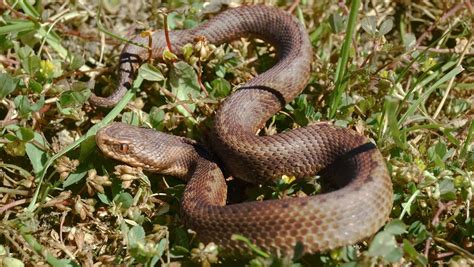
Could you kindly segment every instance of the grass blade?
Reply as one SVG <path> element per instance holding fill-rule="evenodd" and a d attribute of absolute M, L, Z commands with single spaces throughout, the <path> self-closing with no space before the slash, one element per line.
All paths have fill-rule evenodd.
<path fill-rule="evenodd" d="M 335 88 L 330 97 L 330 101 L 329 118 L 334 118 L 334 117 L 339 106 L 340 105 L 341 97 L 347 85 L 347 81 L 345 80 L 346 68 L 348 61 L 350 48 L 355 27 L 359 6 L 360 8 L 360 0 L 353 0 L 351 6 L 347 28 L 345 37 L 344 42 L 342 46 L 341 55 L 339 59 L 335 76 Z"/>
<path fill-rule="evenodd" d="M 427 90 L 416 100 L 411 104 L 407 111 L 403 114 L 398 123 L 399 127 L 404 123 L 407 118 L 413 115 L 415 111 L 431 94 L 431 93 L 441 85 L 463 71 L 465 69 L 461 66 L 458 66 L 452 69 L 452 70 L 442 77 L 436 82 Z"/>

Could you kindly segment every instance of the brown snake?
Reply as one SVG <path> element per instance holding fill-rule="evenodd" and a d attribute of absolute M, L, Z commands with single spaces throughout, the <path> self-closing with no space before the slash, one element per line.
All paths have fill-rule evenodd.
<path fill-rule="evenodd" d="M 211 43 L 218 44 L 250 35 L 266 40 L 277 49 L 278 62 L 273 67 L 242 85 L 223 102 L 215 117 L 211 143 L 212 151 L 222 161 L 225 168 L 231 175 L 253 183 L 263 183 L 287 174 L 299 177 L 311 176 L 322 171 L 339 189 L 314 196 L 250 202 L 226 205 L 227 189 L 223 173 L 210 154 L 193 140 L 169 135 L 152 130 L 114 123 L 100 130 L 96 137 L 97 144 L 106 155 L 134 166 L 181 178 L 188 182 L 181 205 L 182 214 L 186 225 L 197 232 L 200 239 L 205 242 L 213 241 L 229 251 L 244 251 L 244 243 L 231 240 L 231 234 L 241 234 L 263 248 L 276 253 L 291 254 L 297 242 L 302 242 L 305 252 L 322 251 L 353 243 L 372 235 L 387 221 L 392 205 L 392 184 L 382 155 L 369 140 L 351 130 L 337 127 L 324 123 L 318 123 L 269 136 L 259 136 L 255 133 L 263 127 L 266 121 L 301 92 L 309 79 L 312 48 L 304 26 L 288 13 L 274 8 L 258 5 L 230 9 L 193 29 L 169 32 L 173 51 L 178 52 L 184 44 L 191 43 L 198 37 L 207 39 Z M 111 107 L 120 99 L 129 86 L 138 67 L 148 56 L 148 50 L 134 45 L 127 45 L 121 55 L 119 89 L 108 98 L 93 96 L 90 101 L 95 105 Z M 166 45 L 163 30 L 153 33 L 153 57 L 160 57 Z M 138 36 L 132 41 L 146 45 L 149 39 Z"/>

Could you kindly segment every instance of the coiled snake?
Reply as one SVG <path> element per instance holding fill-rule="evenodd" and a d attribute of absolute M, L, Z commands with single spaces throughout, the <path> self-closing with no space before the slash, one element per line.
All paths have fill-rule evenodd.
<path fill-rule="evenodd" d="M 312 56 L 312 48 L 304 26 L 286 12 L 274 8 L 258 5 L 230 9 L 195 28 L 187 30 L 171 31 L 169 37 L 173 50 L 178 53 L 181 47 L 198 37 L 207 39 L 211 43 L 218 44 L 250 35 L 266 40 L 276 48 L 278 60 L 273 67 L 250 80 L 239 88 L 223 102 L 215 117 L 211 143 L 212 151 L 223 163 L 224 167 L 231 175 L 253 183 L 263 183 L 287 174 L 299 177 L 310 176 L 322 171 L 338 186 L 338 190 L 308 197 L 250 202 L 226 205 L 227 190 L 224 175 L 211 154 L 194 141 L 120 123 L 114 123 L 100 130 L 96 137 L 99 148 L 108 156 L 145 169 L 179 177 L 188 182 L 180 205 L 186 225 L 197 232 L 200 239 L 205 242 L 215 242 L 225 249 L 232 251 L 243 251 L 245 247 L 244 243 L 231 240 L 231 235 L 235 233 L 245 236 L 262 248 L 278 253 L 291 254 L 297 242 L 302 243 L 305 252 L 317 252 L 353 243 L 374 234 L 387 221 L 392 205 L 392 185 L 383 157 L 373 144 L 352 130 L 332 126 L 326 123 L 318 123 L 269 136 L 257 136 L 257 132 L 269 118 L 300 93 L 308 81 Z M 120 63 L 120 82 L 118 90 L 107 98 L 92 96 L 91 101 L 94 105 L 110 107 L 119 100 L 130 85 L 138 66 L 148 55 L 148 50 L 134 45 L 127 45 L 122 52 Z M 158 31 L 153 34 L 153 57 L 160 57 L 166 46 L 164 31 Z M 147 44 L 148 38 L 138 36 L 132 41 Z"/>

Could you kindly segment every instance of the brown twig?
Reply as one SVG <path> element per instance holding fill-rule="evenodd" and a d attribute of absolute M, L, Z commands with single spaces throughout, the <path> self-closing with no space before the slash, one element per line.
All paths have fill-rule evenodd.
<path fill-rule="evenodd" d="M 7 9 L 14 14 L 19 17 L 22 18 L 36 22 L 38 22 L 39 21 L 35 18 L 22 13 L 16 10 L 6 3 L 6 1 L 2 1 L 2 7 L 6 7 L 6 9 Z"/>
<path fill-rule="evenodd" d="M 179 98 L 174 94 L 165 88 L 161 87 L 160 86 L 160 91 L 167 96 L 173 99 L 173 101 L 179 101 Z M 181 106 L 192 116 L 193 113 L 186 104 L 182 104 Z"/>
<path fill-rule="evenodd" d="M 451 256 L 455 253 L 453 252 L 443 252 L 445 253 L 440 253 L 436 255 L 436 259 L 439 259 L 437 260 L 441 259 Z"/>
<path fill-rule="evenodd" d="M 26 203 L 28 199 L 19 199 L 21 200 L 14 201 L 9 203 L 2 207 L 0 207 L 0 214 L 1 214 L 13 207 L 21 205 Z"/>
<path fill-rule="evenodd" d="M 65 211 L 62 214 L 60 221 L 60 233 L 59 231 L 60 239 L 61 243 L 64 244 L 63 237 L 63 227 L 67 213 L 69 212 Z"/>
<path fill-rule="evenodd" d="M 0 193 L 4 193 L 12 195 L 15 195 L 28 196 L 32 193 L 30 191 L 26 190 L 13 189 L 11 188 L 0 187 Z"/>
<path fill-rule="evenodd" d="M 64 35 L 73 36 L 89 41 L 97 42 L 100 43 L 101 41 L 99 37 L 97 37 L 97 34 L 86 34 L 79 31 L 72 30 L 68 29 L 63 25 L 61 23 L 57 23 L 59 24 L 56 24 L 56 29 Z M 110 45 L 119 45 L 122 43 L 117 40 L 113 38 L 105 38 L 105 43 L 106 43 Z"/>
<path fill-rule="evenodd" d="M 465 249 L 460 247 L 457 245 L 446 240 L 442 238 L 437 237 L 433 237 L 434 241 L 435 241 L 445 247 L 459 254 L 463 257 L 464 257 L 468 260 L 474 263 L 474 255 L 470 252 Z"/>
<path fill-rule="evenodd" d="M 3 128 L 9 125 L 17 124 L 18 122 L 18 120 L 14 119 L 10 120 L 0 120 L 0 128 Z"/>
<path fill-rule="evenodd" d="M 6 67 L 10 67 L 14 65 L 18 66 L 20 64 L 19 61 L 12 59 L 9 58 L 3 55 L 0 55 L 0 63 L 1 63 Z"/>
<path fill-rule="evenodd" d="M 462 54 L 462 52 L 457 52 L 453 49 L 445 48 L 429 48 L 425 46 L 419 46 L 415 48 L 418 50 L 425 50 L 425 49 L 430 52 L 446 54 Z M 465 55 L 469 55 L 470 56 L 474 55 L 474 52 L 466 52 Z"/>
<path fill-rule="evenodd" d="M 446 210 L 454 204 L 456 202 L 452 201 L 448 202 L 445 204 L 440 201 L 438 203 L 439 208 L 435 214 L 431 222 L 433 226 L 437 226 L 438 225 L 440 220 L 439 218 L 442 212 Z"/>
<path fill-rule="evenodd" d="M 147 52 L 148 50 L 148 59 L 147 61 L 151 64 L 153 64 L 153 47 L 152 49 L 153 42 L 152 33 L 151 31 L 147 31 L 148 43 Z"/>
<path fill-rule="evenodd" d="M 28 259 L 30 258 L 30 254 L 26 252 L 25 251 L 20 244 L 19 244 L 15 241 L 13 237 L 12 238 L 8 232 L 9 231 L 4 231 L 3 233 L 5 237 L 8 241 L 9 242 L 13 245 L 20 254 L 22 254 L 23 259 Z M 17 233 L 13 232 L 14 235 L 17 235 L 15 234 Z"/>
<path fill-rule="evenodd" d="M 14 124 L 17 123 L 16 117 L 17 117 L 16 111 L 15 109 L 15 105 L 12 100 L 5 99 L 1 101 L 1 104 L 5 106 L 8 109 L 5 118 L 1 119 L 0 122 L 0 128 L 2 128 L 8 125 Z"/>
<path fill-rule="evenodd" d="M 209 94 L 207 90 L 202 82 L 202 72 L 201 63 L 200 61 L 196 62 L 198 63 L 198 68 L 197 73 L 198 83 L 202 91 L 205 93 L 206 97 L 209 97 Z"/>
<path fill-rule="evenodd" d="M 429 259 L 428 258 L 429 251 L 431 247 L 432 239 L 431 237 L 428 237 L 425 243 L 425 244 L 424 254 L 425 258 Z"/>
<path fill-rule="evenodd" d="M 164 14 L 164 30 L 166 42 L 168 50 L 172 53 L 174 53 L 173 52 L 169 35 L 168 23 L 167 18 L 167 14 Z"/>
<path fill-rule="evenodd" d="M 293 13 L 297 6 L 299 5 L 300 1 L 301 0 L 294 0 L 290 7 L 289 7 L 287 11 L 290 13 Z"/>

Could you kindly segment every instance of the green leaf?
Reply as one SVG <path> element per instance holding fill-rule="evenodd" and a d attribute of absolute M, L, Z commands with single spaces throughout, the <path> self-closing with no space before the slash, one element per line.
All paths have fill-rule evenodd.
<path fill-rule="evenodd" d="M 398 262 L 403 255 L 403 250 L 399 247 L 397 241 L 396 243 L 395 235 L 399 235 L 406 232 L 406 225 L 400 220 L 393 220 L 385 226 L 383 231 L 379 232 L 374 238 L 369 248 L 368 253 L 371 256 L 375 257 L 379 256 L 390 262 Z"/>
<path fill-rule="evenodd" d="M 151 124 L 153 128 L 159 131 L 163 130 L 164 127 L 163 122 L 165 118 L 165 113 L 162 109 L 155 107 L 153 107 L 150 112 L 149 115 L 149 119 Z"/>
<path fill-rule="evenodd" d="M 10 36 L 0 34 L 0 52 L 4 53 L 5 51 L 14 47 L 14 45 L 10 37 Z M 1 30 L 1 26 L 0 28 Z"/>
<path fill-rule="evenodd" d="M 2 99 L 11 93 L 15 90 L 19 81 L 19 79 L 13 77 L 8 73 L 0 73 L 0 99 Z"/>
<path fill-rule="evenodd" d="M 160 240 L 158 244 L 157 243 L 155 247 L 156 251 L 156 256 L 155 254 L 154 259 L 155 257 L 159 259 L 163 254 L 165 251 L 167 247 L 167 239 L 164 238 Z"/>
<path fill-rule="evenodd" d="M 211 83 L 212 91 L 213 96 L 218 97 L 223 97 L 229 95 L 230 92 L 232 88 L 231 89 L 231 85 L 226 79 L 222 78 L 215 78 Z"/>
<path fill-rule="evenodd" d="M 407 149 L 407 144 L 405 135 L 402 135 L 400 131 L 397 119 L 397 108 L 399 105 L 399 101 L 392 97 L 387 96 L 385 99 L 384 105 L 385 115 L 387 118 L 389 129 L 388 129 L 391 136 L 397 145 L 399 147 L 403 149 Z"/>
<path fill-rule="evenodd" d="M 80 151 L 79 158 L 80 162 L 84 162 L 88 160 L 88 158 L 91 154 L 91 153 L 95 151 L 96 146 L 95 139 L 95 135 L 94 135 L 86 138 L 80 145 Z"/>
<path fill-rule="evenodd" d="M 474 136 L 474 120 L 471 120 L 470 124 L 469 129 L 467 132 L 466 138 L 465 139 L 464 144 L 461 150 L 461 157 L 466 157 L 468 153 L 471 153 L 471 157 L 474 151 L 469 151 L 469 146 L 472 146 L 472 140 Z M 469 160 L 469 157 L 466 158 Z"/>
<path fill-rule="evenodd" d="M 2 265 L 8 267 L 23 267 L 25 266 L 23 262 L 21 260 L 11 257 L 4 257 L 2 260 Z"/>
<path fill-rule="evenodd" d="M 377 24 L 375 16 L 369 16 L 362 19 L 361 24 L 362 28 L 368 33 L 372 35 L 374 35 L 377 33 L 377 29 L 376 24 Z"/>
<path fill-rule="evenodd" d="M 416 43 L 416 36 L 412 33 L 408 33 L 404 35 L 403 42 L 404 46 L 406 50 L 410 50 Z"/>
<path fill-rule="evenodd" d="M 85 61 L 83 57 L 78 55 L 72 54 L 68 54 L 68 60 L 69 64 L 68 68 L 71 70 L 76 70 L 82 67 L 85 63 Z"/>
<path fill-rule="evenodd" d="M 41 95 L 39 100 L 36 102 L 32 104 L 31 103 L 30 109 L 32 112 L 36 112 L 40 110 L 44 105 L 45 104 L 45 100 L 43 95 Z"/>
<path fill-rule="evenodd" d="M 337 13 L 333 13 L 335 14 L 331 14 L 329 18 L 329 24 L 331 29 L 333 33 L 339 33 L 343 31 L 344 25 L 344 18 L 340 15 Z"/>
<path fill-rule="evenodd" d="M 35 112 L 39 110 L 40 108 L 44 106 L 45 101 L 43 96 L 35 103 L 31 103 L 26 96 L 22 95 L 18 95 L 20 96 L 15 97 L 14 102 L 16 107 L 19 112 L 20 116 L 24 118 L 28 118 L 31 113 L 31 112 Z"/>
<path fill-rule="evenodd" d="M 3 35 L 13 33 L 17 33 L 26 31 L 30 31 L 36 29 L 37 26 L 34 22 L 26 20 L 19 20 L 21 21 L 17 21 L 9 22 L 12 24 L 8 24 L 0 27 L 0 35 Z"/>
<path fill-rule="evenodd" d="M 30 128 L 20 127 L 20 128 L 16 133 L 16 137 L 17 135 L 18 139 L 24 142 L 27 142 L 31 140 L 35 137 L 35 132 Z"/>
<path fill-rule="evenodd" d="M 441 198 L 445 200 L 455 200 L 456 198 L 456 189 L 452 180 L 448 179 L 443 179 L 439 184 L 439 189 Z"/>
<path fill-rule="evenodd" d="M 393 26 L 393 20 L 391 19 L 386 19 L 385 22 L 384 20 L 380 26 L 378 34 L 383 36 L 384 35 L 388 33 L 392 30 Z"/>
<path fill-rule="evenodd" d="M 400 260 L 403 255 L 403 251 L 398 245 L 395 239 L 394 235 L 384 231 L 382 231 L 375 236 L 370 246 L 368 251 L 368 255 L 374 257 L 381 257 L 390 262 L 396 262 Z"/>
<path fill-rule="evenodd" d="M 177 55 L 176 55 L 167 49 L 165 49 L 164 53 L 163 51 L 163 56 L 162 56 L 164 60 L 169 62 L 173 62 L 177 60 L 178 60 L 178 59 Z"/>
<path fill-rule="evenodd" d="M 8 143 L 4 146 L 4 148 L 5 152 L 10 155 L 13 156 L 18 156 L 23 157 L 25 154 L 25 143 L 20 141 L 13 141 Z"/>
<path fill-rule="evenodd" d="M 176 245 L 174 245 L 171 250 L 172 254 L 176 256 L 188 256 L 190 252 L 189 251 L 188 249 L 182 246 Z"/>
<path fill-rule="evenodd" d="M 191 56 L 192 56 L 194 51 L 193 44 L 187 43 L 189 44 L 184 45 L 181 49 L 183 56 L 186 61 L 189 61 Z"/>
<path fill-rule="evenodd" d="M 294 261 L 296 261 L 300 259 L 304 254 L 304 246 L 301 242 L 297 242 L 294 248 L 293 262 Z"/>
<path fill-rule="evenodd" d="M 38 94 L 42 92 L 43 88 L 42 84 L 38 82 L 33 79 L 30 79 L 28 83 L 28 88 L 33 92 Z"/>
<path fill-rule="evenodd" d="M 127 234 L 128 244 L 131 247 L 135 247 L 140 244 L 143 245 L 145 241 L 145 232 L 142 226 L 138 225 L 135 225 L 129 230 Z"/>
<path fill-rule="evenodd" d="M 147 63 L 145 64 L 143 64 L 140 68 L 138 74 L 140 76 L 145 80 L 152 81 L 161 81 L 165 80 L 165 78 L 159 69 Z"/>
<path fill-rule="evenodd" d="M 20 96 L 15 97 L 14 102 L 16 107 L 19 112 L 20 116 L 27 119 L 30 114 L 31 116 L 31 112 L 36 111 L 38 111 L 44 104 L 44 98 L 42 95 L 41 98 L 38 102 L 34 104 L 29 101 L 27 97 L 23 95 L 18 95 Z"/>
<path fill-rule="evenodd" d="M 122 208 L 127 209 L 131 207 L 133 203 L 133 198 L 130 194 L 126 192 L 121 192 L 123 193 L 120 193 L 115 201 L 117 203 L 122 205 Z"/>
<path fill-rule="evenodd" d="M 410 225 L 408 229 L 408 233 L 415 238 L 414 242 L 413 240 L 411 241 L 415 243 L 415 245 L 419 244 L 427 239 L 429 236 L 430 235 L 426 228 L 426 226 L 420 221 L 415 221 Z"/>
<path fill-rule="evenodd" d="M 410 184 L 408 185 L 413 188 L 415 189 L 409 199 L 405 202 L 401 204 L 403 208 L 402 212 L 400 215 L 399 219 L 402 219 L 405 213 L 411 214 L 412 206 L 416 205 L 416 203 L 415 201 L 417 197 L 420 193 L 420 190 L 416 189 L 416 186 L 410 186 Z"/>
<path fill-rule="evenodd" d="M 31 47 L 27 46 L 22 46 L 24 47 L 18 47 L 16 50 L 16 52 L 21 61 L 22 61 L 26 60 L 29 56 L 34 55 L 33 49 Z"/>
<path fill-rule="evenodd" d="M 24 0 L 20 0 L 18 3 L 25 13 L 26 14 L 31 17 L 38 19 L 40 18 L 40 14 L 30 3 L 30 1 Z"/>
<path fill-rule="evenodd" d="M 111 203 L 107 196 L 107 195 L 104 194 L 99 192 L 98 194 L 97 192 L 97 195 L 100 201 L 105 204 L 108 205 L 112 204 Z"/>
<path fill-rule="evenodd" d="M 87 100 L 89 97 L 91 93 L 89 89 L 85 89 L 85 90 L 78 91 L 74 90 L 67 91 L 62 93 L 59 99 L 59 104 L 60 104 L 62 108 L 73 107 L 79 107 L 83 105 Z M 76 82 L 73 86 L 78 86 L 84 83 L 80 82 Z"/>
<path fill-rule="evenodd" d="M 41 68 L 41 59 L 37 56 L 33 54 L 32 54 L 25 58 L 26 59 L 22 60 L 22 64 L 25 71 L 29 74 L 33 76 L 34 76 L 38 73 Z"/>
<path fill-rule="evenodd" d="M 428 260 L 426 258 L 423 254 L 418 253 L 414 246 L 408 240 L 404 239 L 403 240 L 403 249 L 418 265 L 425 266 L 428 264 Z"/>
<path fill-rule="evenodd" d="M 69 187 L 69 186 L 77 183 L 83 179 L 87 174 L 87 173 L 90 168 L 86 165 L 88 164 L 82 164 L 77 167 L 77 168 L 73 173 L 69 174 L 69 175 L 65 181 L 63 182 L 62 187 L 65 188 Z"/>
<path fill-rule="evenodd" d="M 180 61 L 181 62 L 174 63 L 171 69 L 169 82 L 171 87 L 171 91 L 176 95 L 178 101 L 184 101 L 194 99 L 200 95 L 200 88 L 197 75 L 192 66 L 184 62 Z M 177 106 L 177 110 L 182 114 L 187 117 L 193 116 L 187 111 L 193 112 L 195 109 L 195 104 L 185 104 Z M 188 110 L 186 110 L 182 105 L 186 105 Z"/>
<path fill-rule="evenodd" d="M 68 55 L 68 51 L 61 45 L 61 39 L 54 31 L 50 31 L 48 26 L 48 29 L 45 29 L 45 27 L 42 27 L 38 29 L 37 34 L 43 38 L 41 39 L 45 39 L 49 46 L 56 51 L 56 52 L 61 58 L 62 59 L 66 59 Z"/>
<path fill-rule="evenodd" d="M 180 250 L 184 249 L 185 251 L 186 249 L 186 253 L 189 253 L 189 242 L 190 244 L 189 237 L 187 231 L 182 228 L 177 228 L 174 232 L 174 247 L 181 247 Z"/>
<path fill-rule="evenodd" d="M 384 227 L 384 231 L 394 235 L 398 235 L 402 234 L 406 232 L 407 227 L 403 222 L 403 221 L 396 219 L 394 219 Z"/>
<path fill-rule="evenodd" d="M 37 174 L 41 172 L 44 168 L 47 161 L 49 157 L 48 156 L 47 151 L 45 151 L 41 148 L 46 148 L 49 146 L 48 145 L 40 134 L 36 132 L 34 132 L 34 139 L 35 143 L 39 144 L 43 147 L 40 147 L 30 142 L 26 143 L 25 147 L 27 155 L 30 160 L 31 164 L 32 164 L 34 173 Z"/>

